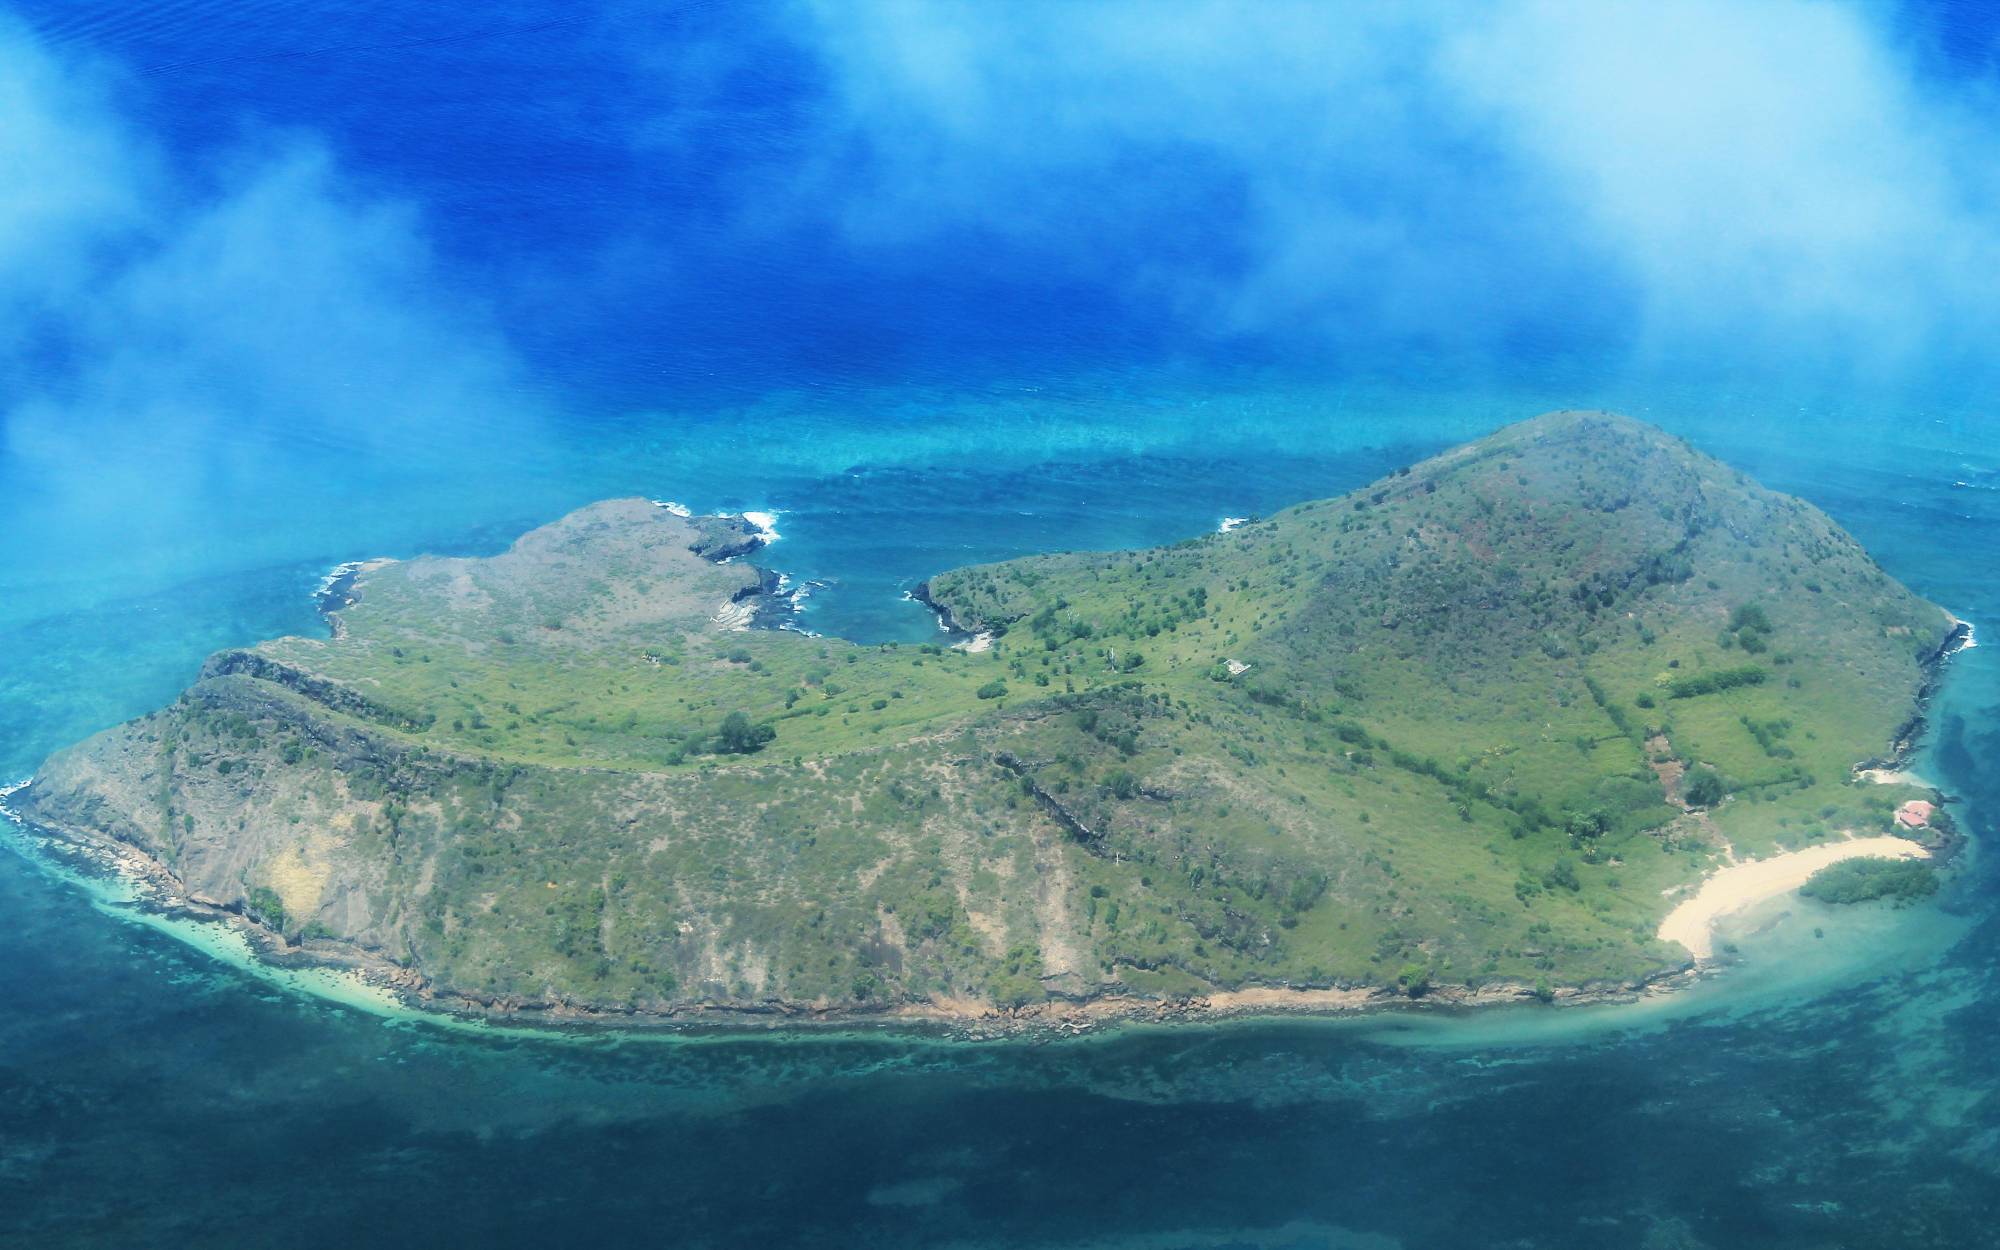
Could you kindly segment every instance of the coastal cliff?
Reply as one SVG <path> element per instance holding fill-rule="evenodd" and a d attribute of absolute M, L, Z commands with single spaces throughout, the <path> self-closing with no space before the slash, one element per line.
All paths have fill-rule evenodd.
<path fill-rule="evenodd" d="M 501 556 L 354 565 L 327 600 L 334 637 L 282 639 L 217 655 L 175 704 L 55 755 L 15 804 L 38 827 L 141 857 L 172 895 L 250 918 L 283 950 L 364 963 L 445 1001 L 578 1012 L 974 1013 L 1202 1002 L 1336 1007 L 1394 997 L 1484 998 L 1631 985 L 1687 966 L 1688 950 L 1655 934 L 1672 901 L 1718 859 L 1890 831 L 1911 786 L 1853 784 L 1853 765 L 1900 748 L 1931 669 L 1961 626 L 1895 583 L 1832 520 L 1635 421 L 1568 412 L 1520 424 L 1344 495 L 1154 551 L 1044 555 L 939 574 L 916 592 L 951 627 L 991 639 L 987 648 L 873 646 L 745 627 L 776 583 L 751 561 L 762 539 L 740 518 L 684 517 L 641 499 L 600 502 L 531 533 Z"/>

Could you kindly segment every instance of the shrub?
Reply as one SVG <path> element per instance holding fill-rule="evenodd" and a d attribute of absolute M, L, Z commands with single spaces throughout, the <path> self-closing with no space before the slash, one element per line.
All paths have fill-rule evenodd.
<path fill-rule="evenodd" d="M 1711 807 L 1720 802 L 1727 792 L 1727 787 L 1720 773 L 1712 767 L 1704 765 L 1691 770 L 1687 775 L 1682 786 L 1682 797 L 1690 806 Z"/>
<path fill-rule="evenodd" d="M 1768 679 L 1768 672 L 1761 667 L 1749 665 L 1675 678 L 1666 687 L 1671 698 L 1680 699 L 1695 697 L 1744 686 L 1760 685 Z"/>
<path fill-rule="evenodd" d="M 273 930 L 283 932 L 287 925 L 288 918 L 281 900 L 275 891 L 267 887 L 259 886 L 249 891 L 246 902 L 246 910 L 253 919 Z"/>
<path fill-rule="evenodd" d="M 994 1002 L 1003 1007 L 1018 1007 L 1047 997 L 1040 981 L 1044 966 L 1036 948 L 1025 945 L 1016 945 L 1008 950 L 1001 968 L 989 979 L 988 990 Z"/>
<path fill-rule="evenodd" d="M 1008 692 L 1008 688 L 1004 680 L 996 679 L 979 686 L 975 692 L 976 697 L 983 700 L 989 700 L 1004 697 Z"/>

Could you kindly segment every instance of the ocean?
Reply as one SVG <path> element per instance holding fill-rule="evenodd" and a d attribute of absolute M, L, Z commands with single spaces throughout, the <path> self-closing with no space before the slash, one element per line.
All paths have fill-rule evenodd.
<path fill-rule="evenodd" d="M 1413 459 L 1551 407 L 1608 407 L 1650 420 L 1836 517 L 1901 582 L 2000 634 L 2000 425 L 1984 360 L 1941 348 L 1915 365 L 1842 371 L 1806 347 L 1664 341 L 1635 352 L 1633 282 L 1480 245 L 1497 224 L 1405 175 L 1385 190 L 1440 239 L 1466 240 L 1465 318 L 1508 313 L 1476 336 L 1416 333 L 1344 270 L 1333 303 L 1293 317 L 1245 242 L 1262 184 L 1192 141 L 1141 170 L 1037 156 L 1005 222 L 964 207 L 992 192 L 947 145 L 855 121 L 854 34 L 816 6 L 494 4 L 466 14 L 405 2 L 344 6 L 27 0 L 0 36 L 17 168 L 83 172 L 36 184 L 50 218 L 0 208 L 0 298 L 22 328 L 0 337 L 0 778 L 26 778 L 52 749 L 170 701 L 214 649 L 319 629 L 311 591 L 349 558 L 498 551 L 525 529 L 612 494 L 776 516 L 767 562 L 802 589 L 797 627 L 866 640 L 924 640 L 936 624 L 905 592 L 936 570 L 1027 552 L 1161 543 L 1361 484 Z M 1775 903 L 1741 926 L 1739 962 L 1688 992 L 1637 1005 L 1122 1028 L 1073 1040 L 966 1042 L 878 1031 L 710 1038 L 458 1028 L 308 993 L 168 930 L 10 839 L 0 877 L 0 1242 L 25 1246 L 790 1246 L 1779 1248 L 2000 1245 L 2000 866 L 2000 647 L 1980 645 L 1952 659 L 1914 769 L 1954 796 L 1972 842 L 1936 903 L 1898 912 Z M 1929 83 L 1984 75 L 1993 15 L 1976 4 L 1924 27 Z M 977 132 L 966 100 L 945 136 Z"/>

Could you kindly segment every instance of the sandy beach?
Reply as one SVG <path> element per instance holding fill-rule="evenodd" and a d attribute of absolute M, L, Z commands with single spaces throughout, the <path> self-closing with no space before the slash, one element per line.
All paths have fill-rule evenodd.
<path fill-rule="evenodd" d="M 1670 911 L 1657 933 L 1661 940 L 1681 943 L 1699 962 L 1713 958 L 1713 925 L 1721 917 L 1751 905 L 1797 889 L 1821 868 L 1849 859 L 1869 857 L 1894 859 L 1928 857 L 1928 850 L 1900 837 L 1882 835 L 1823 844 L 1766 858 L 1727 865 L 1707 878 L 1696 893 Z"/>
<path fill-rule="evenodd" d="M 1860 770 L 1855 773 L 1855 779 L 1875 784 L 1913 786 L 1928 789 L 1936 789 L 1935 784 L 1911 770 L 1904 768 L 1874 768 Z"/>

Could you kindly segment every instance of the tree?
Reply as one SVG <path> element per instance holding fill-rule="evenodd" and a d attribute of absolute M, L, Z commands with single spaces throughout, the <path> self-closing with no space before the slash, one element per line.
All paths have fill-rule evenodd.
<path fill-rule="evenodd" d="M 1589 840 L 1602 836 L 1608 830 L 1609 818 L 1600 810 L 1571 813 L 1565 823 L 1572 847 L 1577 847 Z"/>
<path fill-rule="evenodd" d="M 1772 633 L 1773 627 L 1766 612 L 1759 604 L 1752 603 L 1739 606 L 1733 611 L 1729 624 L 1729 629 L 1736 631 L 1748 630 L 1760 633 Z"/>
<path fill-rule="evenodd" d="M 753 723 L 742 711 L 733 711 L 725 717 L 715 737 L 714 750 L 724 754 L 753 754 L 776 737 L 776 731 L 771 725 Z"/>
<path fill-rule="evenodd" d="M 1726 792 L 1726 786 L 1720 773 L 1712 767 L 1704 765 L 1691 770 L 1687 775 L 1682 788 L 1682 796 L 1688 805 L 1700 807 L 1710 807 L 1720 802 Z"/>
<path fill-rule="evenodd" d="M 1577 875 L 1574 863 L 1565 857 L 1557 860 L 1543 875 L 1543 884 L 1550 889 L 1563 888 L 1574 892 L 1580 890 L 1581 883 Z"/>
<path fill-rule="evenodd" d="M 1418 998 L 1425 994 L 1432 986 L 1432 971 L 1426 964 L 1411 963 L 1404 966 L 1398 977 L 1398 984 L 1410 998 Z"/>

